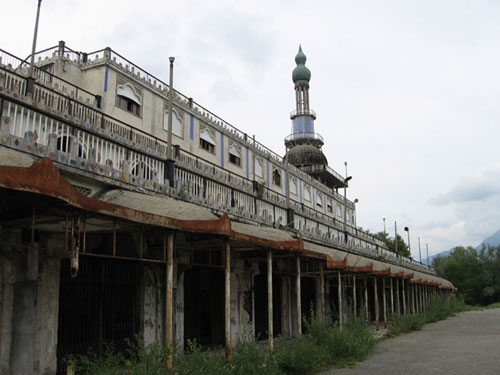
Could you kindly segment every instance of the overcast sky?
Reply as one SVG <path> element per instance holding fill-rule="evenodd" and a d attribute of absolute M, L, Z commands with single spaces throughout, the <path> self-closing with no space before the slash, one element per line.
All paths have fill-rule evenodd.
<path fill-rule="evenodd" d="M 410 226 L 412 253 L 418 258 L 418 236 L 424 248 L 428 242 L 430 255 L 457 245 L 476 245 L 500 228 L 500 2 L 495 0 L 335 1 L 228 1 L 187 1 L 43 0 L 39 27 L 38 50 L 49 47 L 64 39 L 73 50 L 90 52 L 108 46 L 168 83 L 168 56 L 176 56 L 174 86 L 185 94 L 280 154 L 284 153 L 283 139 L 291 130 L 289 114 L 295 107 L 291 73 L 295 65 L 294 58 L 300 42 L 308 59 L 306 64 L 312 72 L 310 87 L 311 107 L 317 112 L 316 129 L 325 139 L 323 150 L 333 168 L 344 174 L 344 161 L 348 161 L 348 174 L 353 176 L 348 194 L 351 199 L 357 198 L 357 224 L 373 232 L 382 231 L 385 216 L 388 230 L 393 236 L 395 220 L 402 235 L 404 226 Z M 2 4 L 1 48 L 23 58 L 30 54 L 37 0 L 7 0 Z"/>

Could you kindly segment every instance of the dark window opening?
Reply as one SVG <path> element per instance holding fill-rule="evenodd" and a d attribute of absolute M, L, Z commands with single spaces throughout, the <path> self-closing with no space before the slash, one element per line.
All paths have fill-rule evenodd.
<path fill-rule="evenodd" d="M 215 146 L 212 144 L 203 139 L 200 139 L 200 147 L 204 149 L 209 152 L 214 154 L 215 152 Z"/>
<path fill-rule="evenodd" d="M 123 96 L 119 95 L 117 97 L 117 105 L 121 108 L 138 116 L 140 116 L 140 105 L 139 105 L 132 100 Z"/>
<path fill-rule="evenodd" d="M 281 176 L 280 172 L 276 169 L 275 169 L 272 174 L 272 178 L 273 184 L 278 185 L 276 186 L 281 186 Z"/>
<path fill-rule="evenodd" d="M 234 164 L 238 166 L 241 166 L 241 158 L 232 154 L 229 154 L 229 161 Z"/>

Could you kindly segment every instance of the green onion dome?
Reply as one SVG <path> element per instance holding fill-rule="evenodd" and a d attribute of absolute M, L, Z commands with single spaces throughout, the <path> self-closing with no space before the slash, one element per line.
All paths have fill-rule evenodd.
<path fill-rule="evenodd" d="M 295 61 L 297 65 L 294 69 L 292 74 L 292 78 L 294 83 L 309 83 L 311 77 L 311 73 L 309 69 L 305 65 L 306 59 L 307 59 L 300 46 L 299 47 L 299 51 L 295 57 Z"/>

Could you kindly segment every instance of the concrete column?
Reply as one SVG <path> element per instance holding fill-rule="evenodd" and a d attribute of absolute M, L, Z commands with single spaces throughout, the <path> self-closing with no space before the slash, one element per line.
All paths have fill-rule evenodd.
<path fill-rule="evenodd" d="M 393 283 L 393 279 L 391 276 L 390 281 L 390 292 L 391 310 L 391 316 L 394 316 L 395 311 L 394 306 L 394 296 Z"/>
<path fill-rule="evenodd" d="M 400 300 L 400 293 L 399 282 L 399 278 L 397 278 L 396 281 L 396 311 L 397 315 L 400 315 L 401 311 Z"/>
<path fill-rule="evenodd" d="M 406 315 L 406 299 L 405 284 L 405 280 L 403 277 L 402 282 L 402 293 L 403 311 L 403 315 Z"/>
<path fill-rule="evenodd" d="M 411 296 L 411 312 L 412 314 L 416 314 L 418 309 L 415 298 L 416 295 L 415 290 L 415 284 L 412 284 L 410 283 L 408 291 Z"/>
<path fill-rule="evenodd" d="M 326 317 L 325 302 L 325 284 L 323 264 L 324 263 L 320 263 L 320 312 L 322 321 L 325 322 Z"/>
<path fill-rule="evenodd" d="M 368 286 L 367 284 L 368 276 L 365 276 L 364 281 L 364 296 L 365 318 L 368 323 L 369 320 L 369 316 L 368 297 Z"/>
<path fill-rule="evenodd" d="M 374 294 L 375 312 L 375 321 L 377 332 L 379 329 L 379 306 L 378 295 L 377 278 L 375 275 L 374 280 Z"/>
<path fill-rule="evenodd" d="M 301 274 L 300 261 L 300 257 L 296 257 L 296 295 L 297 317 L 297 334 L 299 337 L 302 333 L 302 326 L 301 305 Z"/>
<path fill-rule="evenodd" d="M 166 301 L 166 321 L 165 325 L 166 329 L 166 347 L 173 349 L 173 292 L 173 271 L 174 261 L 173 257 L 174 237 L 174 233 L 170 232 L 167 235 L 167 250 L 167 269 L 166 292 L 167 296 Z M 173 360 L 172 356 L 169 356 L 168 361 L 168 367 L 171 369 L 173 365 Z"/>
<path fill-rule="evenodd" d="M 421 285 L 418 285 L 420 300 L 420 304 L 421 312 L 424 312 L 425 310 L 424 306 L 423 289 L 423 285 L 419 284 Z"/>
<path fill-rule="evenodd" d="M 225 348 L 226 360 L 230 360 L 231 358 L 232 345 L 231 340 L 231 302 L 230 304 L 231 296 L 230 297 L 231 288 L 230 276 L 231 270 L 231 261 L 230 244 L 228 240 L 225 243 Z"/>
<path fill-rule="evenodd" d="M 382 278 L 383 302 L 383 314 L 384 324 L 384 328 L 387 328 L 387 311 L 386 292 L 386 278 L 384 275 Z"/>
<path fill-rule="evenodd" d="M 343 323 L 343 311 L 342 292 L 342 288 L 341 271 L 339 270 L 337 276 L 338 274 L 338 301 L 339 321 L 339 325 L 341 326 Z"/>
<path fill-rule="evenodd" d="M 356 285 L 356 275 L 353 274 L 353 303 L 354 317 L 356 320 L 357 316 L 357 302 Z"/>
<path fill-rule="evenodd" d="M 268 336 L 269 334 L 268 341 L 268 346 L 270 351 L 274 350 L 273 349 L 273 287 L 272 264 L 272 253 L 270 249 L 267 253 L 267 275 L 268 297 Z"/>

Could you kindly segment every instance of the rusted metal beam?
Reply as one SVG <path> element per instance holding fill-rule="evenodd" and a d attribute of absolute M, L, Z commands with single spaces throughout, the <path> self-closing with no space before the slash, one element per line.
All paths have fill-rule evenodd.
<path fill-rule="evenodd" d="M 338 278 L 338 312 L 339 318 L 338 316 L 339 321 L 339 325 L 342 326 L 343 322 L 343 310 L 342 291 L 342 284 L 341 271 L 339 270 L 337 274 Z"/>
<path fill-rule="evenodd" d="M 267 272 L 268 306 L 268 346 L 270 351 L 273 351 L 273 288 L 272 265 L 272 251 L 268 249 L 267 254 Z"/>
<path fill-rule="evenodd" d="M 377 278 L 375 275 L 374 280 L 374 293 L 375 313 L 375 321 L 376 329 L 378 332 L 379 328 L 379 308 L 378 291 L 377 282 Z"/>
<path fill-rule="evenodd" d="M 301 269 L 300 258 L 298 255 L 296 258 L 296 295 L 297 317 L 297 335 L 301 337 L 302 331 L 302 323 L 301 302 Z"/>
<path fill-rule="evenodd" d="M 226 360 L 231 360 L 232 347 L 231 338 L 231 312 L 230 293 L 231 289 L 230 280 L 231 262 L 230 245 L 228 240 L 225 243 L 225 346 Z"/>
<path fill-rule="evenodd" d="M 174 233 L 170 232 L 167 235 L 166 246 L 167 254 L 166 275 L 167 273 L 166 288 L 166 321 L 165 325 L 166 329 L 166 345 L 168 349 L 169 347 L 171 353 L 173 349 L 173 266 L 174 238 Z M 168 369 L 172 369 L 173 365 L 173 357 L 170 353 L 167 364 Z"/>

